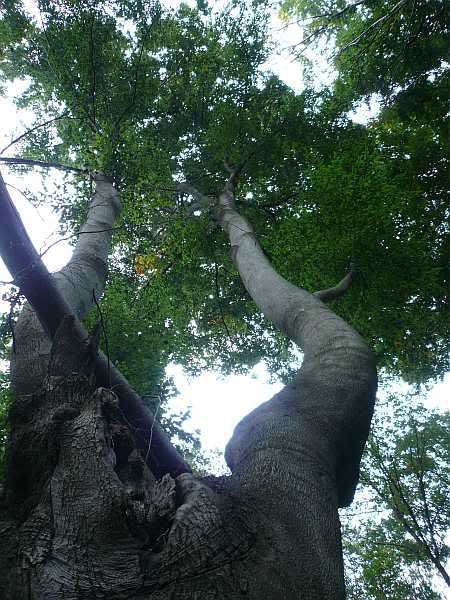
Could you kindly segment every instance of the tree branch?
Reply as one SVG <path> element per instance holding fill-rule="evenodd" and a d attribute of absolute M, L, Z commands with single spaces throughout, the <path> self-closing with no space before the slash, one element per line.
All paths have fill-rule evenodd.
<path fill-rule="evenodd" d="M 328 302 L 337 299 L 345 294 L 345 293 L 349 288 L 353 280 L 355 273 L 355 269 L 352 263 L 350 270 L 344 278 L 335 286 L 327 289 L 314 292 L 314 296 L 318 298 L 323 302 Z"/>
<path fill-rule="evenodd" d="M 66 112 L 58 116 L 48 120 L 33 127 L 29 129 L 14 139 L 6 146 L 0 150 L 0 155 L 5 153 L 12 146 L 20 141 L 28 135 L 39 129 L 48 125 L 54 122 L 62 119 L 68 116 L 68 110 Z"/>
<path fill-rule="evenodd" d="M 0 162 L 7 164 L 10 164 L 34 166 L 45 168 L 54 168 L 65 171 L 70 172 L 74 172 L 83 175 L 88 175 L 90 170 L 71 166 L 69 166 L 54 162 L 41 161 L 39 160 L 22 158 L 10 157 L 0 157 Z"/>
<path fill-rule="evenodd" d="M 276 272 L 258 242 L 250 223 L 236 210 L 235 193 L 236 184 L 242 165 L 234 167 L 225 162 L 225 167 L 230 174 L 217 204 L 216 217 L 229 238 L 232 259 L 249 294 L 266 318 L 273 322 L 276 327 L 304 351 L 304 361 L 293 387 L 291 403 L 299 415 L 306 409 L 305 420 L 313 419 L 334 424 L 330 430 L 321 430 L 321 434 L 331 445 L 330 461 L 335 462 L 339 506 L 345 506 L 351 502 L 358 477 L 360 459 L 368 433 L 376 389 L 376 373 L 373 355 L 365 343 L 353 328 L 334 313 L 317 297 L 290 283 Z M 285 405 L 277 405 L 276 397 L 247 416 L 237 428 L 227 448 L 226 457 L 231 470 L 239 459 L 240 447 L 247 447 L 246 437 L 256 428 L 254 419 L 283 419 Z M 263 443 L 276 448 L 275 427 L 271 434 L 275 439 Z"/>
<path fill-rule="evenodd" d="M 355 46 L 368 34 L 374 29 L 378 26 L 380 26 L 387 21 L 397 13 L 403 5 L 404 5 L 410 0 L 400 0 L 389 12 L 379 18 L 375 21 L 365 30 L 360 34 L 353 39 L 347 44 L 341 48 L 339 50 L 337 54 L 339 55 L 349 48 Z"/>

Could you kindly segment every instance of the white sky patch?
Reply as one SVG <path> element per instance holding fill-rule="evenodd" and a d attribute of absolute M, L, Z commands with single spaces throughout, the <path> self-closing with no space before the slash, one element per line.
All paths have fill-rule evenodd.
<path fill-rule="evenodd" d="M 260 364 L 253 368 L 249 375 L 233 375 L 226 377 L 221 377 L 219 373 L 207 372 L 196 378 L 188 378 L 180 366 L 171 364 L 166 370 L 168 376 L 173 377 L 180 394 L 171 403 L 171 410 L 176 413 L 191 406 L 191 417 L 186 423 L 188 430 L 193 431 L 199 429 L 201 434 L 202 443 L 206 450 L 223 449 L 231 437 L 235 427 L 242 418 L 264 401 L 268 400 L 283 387 L 281 383 L 268 383 L 269 375 L 264 366 Z"/>
<path fill-rule="evenodd" d="M 266 63 L 262 65 L 262 69 L 271 71 L 298 93 L 302 92 L 306 86 L 304 75 L 304 66 L 299 59 L 301 48 L 300 43 L 303 38 L 303 29 L 298 22 L 281 20 L 277 11 L 272 11 L 269 27 L 271 38 L 274 43 L 275 49 L 273 53 Z M 331 86 L 336 77 L 337 73 L 329 63 L 320 43 L 318 51 L 308 48 L 304 49 L 303 56 L 311 61 L 313 73 L 312 80 L 307 83 L 316 90 Z"/>
<path fill-rule="evenodd" d="M 263 71 L 271 71 L 294 90 L 298 93 L 304 90 L 303 73 L 303 67 L 292 55 L 290 48 L 297 43 L 301 39 L 302 31 L 298 25 L 289 25 L 283 22 L 279 19 L 278 15 L 275 11 L 271 17 L 270 26 L 270 30 L 276 49 L 272 55 L 262 66 Z"/>
<path fill-rule="evenodd" d="M 374 94 L 370 96 L 369 101 L 362 101 L 356 104 L 353 110 L 349 113 L 349 117 L 356 123 L 365 125 L 371 120 L 377 117 L 380 111 L 381 105 L 381 98 L 378 94 Z"/>

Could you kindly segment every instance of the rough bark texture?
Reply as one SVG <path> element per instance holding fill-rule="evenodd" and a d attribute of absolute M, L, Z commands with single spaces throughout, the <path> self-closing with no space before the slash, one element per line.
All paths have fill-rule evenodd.
<path fill-rule="evenodd" d="M 232 473 L 231 477 L 196 479 L 189 473 L 157 480 L 149 470 L 111 390 L 96 387 L 94 373 L 95 343 L 79 338 L 72 319 L 64 319 L 51 348 L 39 338 L 31 311 L 25 312 L 17 328 L 19 350 L 30 364 L 29 369 L 16 358 L 13 372 L 17 397 L 11 416 L 14 432 L 10 446 L 11 467 L 0 530 L 0 582 L 8 600 L 122 598 L 161 600 L 265 599 L 272 600 L 341 600 L 345 598 L 338 506 L 351 502 L 357 480 L 360 457 L 369 426 L 376 384 L 373 356 L 360 337 L 317 298 L 289 284 L 274 271 L 261 250 L 250 226 L 235 210 L 232 177 L 220 199 L 218 219 L 230 238 L 233 257 L 247 290 L 269 319 L 304 349 L 305 358 L 297 378 L 273 398 L 253 411 L 238 425 L 225 453 Z M 88 268 L 99 274 L 103 268 L 102 261 L 89 262 L 89 241 L 61 282 L 81 312 L 85 308 L 83 277 Z"/>

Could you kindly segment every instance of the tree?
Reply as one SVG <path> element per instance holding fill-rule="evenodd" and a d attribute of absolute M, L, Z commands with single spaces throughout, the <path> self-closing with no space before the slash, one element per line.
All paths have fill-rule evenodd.
<path fill-rule="evenodd" d="M 240 177 L 239 210 L 253 222 L 264 250 L 280 273 L 295 284 L 310 290 L 334 285 L 354 262 L 356 274 L 351 290 L 335 307 L 340 316 L 354 324 L 375 350 L 379 366 L 417 383 L 440 376 L 449 369 L 449 330 L 447 212 L 448 147 L 442 116 L 445 101 L 430 105 L 416 124 L 394 115 L 374 128 L 355 126 L 342 111 L 342 104 L 329 92 L 296 94 L 279 80 L 261 71 L 270 48 L 266 41 L 267 19 L 264 3 L 232 2 L 233 10 L 207 16 L 183 5 L 175 14 L 134 2 L 113 3 L 107 11 L 101 3 L 43 2 L 33 13 L 16 2 L 7 5 L 2 22 L 2 71 L 6 79 L 25 78 L 31 83 L 18 102 L 38 113 L 32 130 L 18 140 L 0 160 L 10 165 L 20 160 L 62 164 L 76 170 L 96 169 L 112 177 L 121 194 L 123 213 L 113 237 L 115 258 L 102 308 L 109 317 L 112 356 L 140 393 L 153 397 L 168 356 L 195 372 L 207 365 L 226 370 L 246 370 L 264 358 L 272 372 L 290 378 L 291 348 L 248 297 L 229 259 L 227 241 L 206 210 L 196 210 L 189 194 L 176 194 L 176 181 L 186 180 L 214 196 L 221 192 L 224 155 L 237 164 L 246 161 Z M 65 234 L 75 235 L 86 214 L 89 183 L 78 177 L 74 189 L 68 186 L 44 199 L 60 212 Z M 152 264 L 142 274 L 135 271 L 136 257 L 146 257 Z M 126 317 L 130 343 L 127 351 L 120 327 Z M 117 306 L 130 306 L 115 319 Z M 132 344 L 138 342 L 142 352 L 136 357 Z"/>
<path fill-rule="evenodd" d="M 337 506 L 350 502 L 357 479 L 359 460 L 368 430 L 376 382 L 373 357 L 362 337 L 321 302 L 336 297 L 349 282 L 315 296 L 288 282 L 281 274 L 300 284 L 298 241 L 299 223 L 306 223 L 302 252 L 317 251 L 304 276 L 309 288 L 331 286 L 356 254 L 358 269 L 368 276 L 374 271 L 370 258 L 376 220 L 357 219 L 348 237 L 341 234 L 346 215 L 354 216 L 361 172 L 352 173 L 355 150 L 368 141 L 370 162 L 380 177 L 364 179 L 365 194 L 373 194 L 388 225 L 393 222 L 382 196 L 397 198 L 392 173 L 365 129 L 353 126 L 331 107 L 329 95 L 296 95 L 275 78 L 261 76 L 259 69 L 268 52 L 264 42 L 265 16 L 256 4 L 234 3 L 229 13 L 208 21 L 184 5 L 175 16 L 140 3 L 41 2 L 37 19 L 15 2 L 6 4 L 2 17 L 2 70 L 6 77 L 29 77 L 32 83 L 20 102 L 35 105 L 43 120 L 21 139 L 23 156 L 3 158 L 3 162 L 63 166 L 77 174 L 75 191 L 55 198 L 69 233 L 84 223 L 70 263 L 63 272 L 50 279 L 29 244 L 2 187 L 3 255 L 29 303 L 18 320 L 12 377 L 16 398 L 11 409 L 0 573 L 10 596 L 86 597 L 190 597 L 343 598 L 344 592 Z M 261 335 L 266 324 L 261 313 L 306 352 L 301 370 L 279 395 L 249 415 L 237 429 L 226 451 L 231 478 L 196 480 L 117 367 L 118 362 L 141 393 L 155 385 L 142 374 L 148 363 L 131 344 L 114 342 L 114 355 L 97 353 L 98 330 L 89 339 L 78 320 L 92 307 L 105 286 L 110 234 L 115 233 L 109 303 L 140 305 L 149 310 L 157 333 L 145 335 L 147 349 L 155 342 L 154 373 L 177 350 L 187 363 L 196 350 L 204 362 L 207 349 L 233 363 L 234 352 L 244 366 L 259 358 L 267 345 L 280 363 L 286 352 L 286 338 Z M 335 235 L 323 240 L 323 230 L 312 227 L 315 215 L 327 229 L 325 183 L 336 172 L 345 192 Z M 411 299 L 412 289 L 421 298 L 429 290 L 407 274 L 401 300 L 395 290 L 389 295 L 397 312 Z M 269 239 L 265 247 L 278 269 L 274 271 L 241 209 Z M 390 356 L 398 356 L 397 337 L 388 338 Z M 273 242 L 284 228 L 285 253 Z M 342 309 L 350 315 L 361 302 L 361 296 Z M 242 286 L 227 255 L 230 243 Z M 125 310 L 126 326 L 136 319 L 137 311 Z M 442 351 L 443 322 L 436 318 L 440 336 L 436 344 Z M 426 355 L 421 364 L 432 370 L 434 356 Z M 121 197 L 123 220 L 113 225 Z M 224 190 L 223 156 L 230 173 Z M 385 226 L 389 239 L 397 239 L 397 230 Z M 210 230 L 214 219 L 227 235 Z M 234 198 L 238 171 L 240 198 Z M 306 192 L 308 202 L 299 201 L 299 191 Z M 426 236 L 433 249 L 440 245 Z M 158 338 L 172 346 L 168 352 Z"/>
<path fill-rule="evenodd" d="M 446 564 L 449 555 L 448 532 L 450 526 L 448 460 L 450 439 L 449 432 L 449 414 L 427 410 L 411 393 L 402 398 L 391 396 L 380 406 L 363 460 L 359 498 L 350 510 L 344 526 L 344 546 L 353 568 L 348 570 L 349 577 L 354 577 L 351 588 L 356 588 L 356 597 L 398 599 L 407 597 L 438 598 L 431 586 L 432 575 L 449 587 L 450 581 Z"/>
<path fill-rule="evenodd" d="M 357 477 L 359 460 L 368 430 L 376 385 L 373 355 L 355 331 L 326 307 L 321 298 L 333 298 L 340 290 L 320 292 L 314 296 L 288 283 L 274 271 L 255 239 L 249 223 L 236 211 L 234 195 L 237 171 L 233 168 L 217 206 L 217 218 L 229 237 L 235 263 L 250 294 L 270 319 L 303 348 L 306 357 L 296 380 L 241 422 L 227 448 L 227 461 L 234 474 L 227 480 L 202 482 L 194 479 L 164 440 L 153 423 L 147 435 L 148 453 L 137 453 L 139 431 L 136 426 L 143 417 L 137 401 L 110 363 L 98 357 L 95 340 L 88 338 L 76 318 L 84 315 L 103 288 L 106 277 L 105 263 L 112 226 L 120 206 L 117 193 L 103 176 L 96 176 L 97 186 L 84 228 L 68 266 L 52 280 L 31 247 L 2 183 L 2 254 L 16 281 L 35 309 L 26 306 L 17 325 L 12 377 L 15 400 L 10 415 L 12 434 L 9 446 L 6 485 L 7 514 L 3 516 L 2 575 L 7 597 L 55 597 L 80 598 L 106 594 L 110 597 L 210 597 L 211 593 L 221 596 L 336 598 L 344 595 L 341 551 L 337 507 L 351 502 Z M 169 472 L 158 482 L 152 474 L 165 468 Z M 111 386 L 97 388 L 96 382 L 109 380 Z"/>

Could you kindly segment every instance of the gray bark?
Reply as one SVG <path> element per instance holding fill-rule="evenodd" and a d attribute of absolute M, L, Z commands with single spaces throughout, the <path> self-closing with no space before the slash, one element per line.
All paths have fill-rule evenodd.
<path fill-rule="evenodd" d="M 91 201 L 86 221 L 80 231 L 72 257 L 66 266 L 53 276 L 63 297 L 78 318 L 82 319 L 93 305 L 93 290 L 98 299 L 103 293 L 107 275 L 107 262 L 114 223 L 121 210 L 120 200 L 116 191 L 108 180 L 100 174 L 97 174 L 95 192 Z M 15 328 L 16 345 L 11 358 L 11 376 L 14 395 L 18 397 L 36 391 L 41 386 L 45 376 L 51 348 L 51 341 L 45 332 L 32 308 L 27 304 L 22 311 Z"/>
<path fill-rule="evenodd" d="M 33 324 L 33 316 L 28 308 L 17 327 L 18 352 L 34 362 L 36 352 L 42 354 L 28 371 L 16 356 L 13 373 L 15 392 L 20 401 L 15 403 L 13 456 L 23 494 L 21 507 L 8 506 L 0 530 L 0 575 L 7 584 L 6 599 L 58 599 L 127 598 L 161 600 L 210 599 L 341 600 L 345 597 L 338 506 L 350 503 L 358 477 L 359 460 L 368 431 L 376 386 L 373 356 L 360 336 L 316 297 L 288 283 L 275 272 L 260 248 L 249 224 L 235 209 L 232 177 L 218 205 L 218 220 L 229 236 L 233 258 L 248 292 L 265 315 L 302 348 L 306 357 L 296 379 L 273 398 L 249 414 L 237 427 L 225 451 L 232 476 L 199 480 L 186 473 L 174 479 L 167 475 L 158 482 L 147 467 L 110 389 L 96 389 L 92 367 L 95 347 L 79 339 L 69 318 L 63 322 L 54 341 L 51 356 L 35 330 L 27 341 L 25 320 Z M 92 287 L 90 277 L 102 277 L 103 261 L 89 259 L 91 234 L 60 282 L 79 314 L 86 309 Z M 102 237 L 94 253 L 108 253 Z M 43 364 L 49 369 L 42 387 Z"/>

